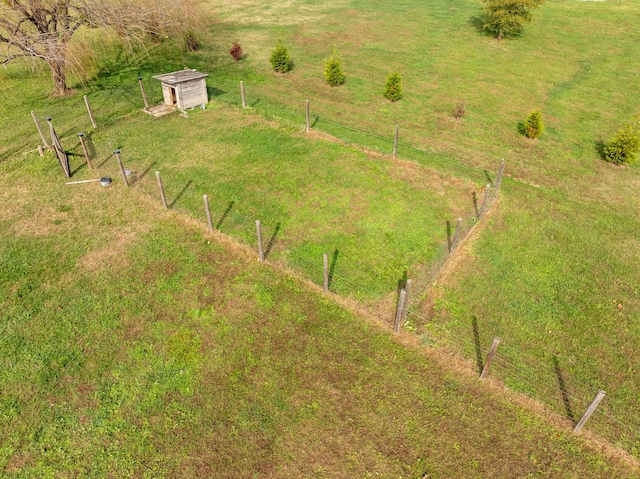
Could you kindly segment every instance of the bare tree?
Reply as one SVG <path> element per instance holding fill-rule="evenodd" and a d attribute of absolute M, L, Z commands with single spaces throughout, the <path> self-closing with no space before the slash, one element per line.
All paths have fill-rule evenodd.
<path fill-rule="evenodd" d="M 0 63 L 5 64 L 19 57 L 29 57 L 41 59 L 47 63 L 51 71 L 55 95 L 64 95 L 69 91 L 66 75 L 70 62 L 68 55 L 68 44 L 75 32 L 82 27 L 114 29 L 122 39 L 131 42 L 141 42 L 150 36 L 164 36 L 175 30 L 184 29 L 185 21 L 193 12 L 193 0 L 3 0 L 0 4 L 0 43 L 5 45 L 6 51 Z"/>

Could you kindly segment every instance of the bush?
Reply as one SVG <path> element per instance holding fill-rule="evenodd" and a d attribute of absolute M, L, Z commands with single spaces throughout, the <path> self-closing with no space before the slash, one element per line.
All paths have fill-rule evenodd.
<path fill-rule="evenodd" d="M 196 34 L 193 30 L 189 29 L 184 32 L 183 37 L 183 41 L 185 50 L 190 52 L 194 52 L 200 50 L 200 42 Z"/>
<path fill-rule="evenodd" d="M 282 41 L 278 40 L 276 44 L 275 48 L 272 52 L 270 57 L 270 61 L 274 70 L 279 73 L 285 73 L 290 70 L 291 66 L 291 60 L 287 49 Z"/>
<path fill-rule="evenodd" d="M 402 78 L 400 74 L 396 72 L 393 72 L 388 75 L 386 82 L 385 87 L 384 97 L 393 102 L 397 101 L 401 99 L 403 95 L 401 82 Z"/>
<path fill-rule="evenodd" d="M 465 115 L 466 111 L 465 109 L 464 102 L 460 102 L 456 107 L 453 114 L 455 118 L 461 118 Z"/>
<path fill-rule="evenodd" d="M 619 130 L 617 134 L 608 142 L 603 146 L 603 158 L 607 161 L 616 164 L 632 164 L 637 158 L 640 147 L 640 120 L 636 120 Z"/>
<path fill-rule="evenodd" d="M 344 84 L 346 80 L 343 70 L 342 60 L 336 53 L 333 49 L 331 56 L 326 59 L 325 62 L 324 74 L 327 81 L 331 86 L 338 86 Z"/>
<path fill-rule="evenodd" d="M 544 127 L 542 119 L 542 113 L 534 109 L 529 115 L 525 121 L 522 126 L 524 135 L 529 138 L 534 139 L 538 137 L 543 131 Z"/>
<path fill-rule="evenodd" d="M 232 57 L 233 57 L 235 61 L 240 61 L 243 57 L 243 51 L 241 46 L 238 41 L 234 42 L 229 52 Z"/>

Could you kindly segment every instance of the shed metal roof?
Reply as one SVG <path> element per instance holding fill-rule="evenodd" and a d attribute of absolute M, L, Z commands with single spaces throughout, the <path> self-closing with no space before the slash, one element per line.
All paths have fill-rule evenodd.
<path fill-rule="evenodd" d="M 161 82 L 173 85 L 180 83 L 197 79 L 203 78 L 209 75 L 204 73 L 199 72 L 194 69 L 186 69 L 170 73 L 154 76 L 152 78 L 160 80 Z"/>

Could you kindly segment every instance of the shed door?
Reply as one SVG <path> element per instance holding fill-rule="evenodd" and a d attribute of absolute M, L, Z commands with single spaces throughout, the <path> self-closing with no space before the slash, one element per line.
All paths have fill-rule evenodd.
<path fill-rule="evenodd" d="M 176 105 L 177 103 L 176 89 L 172 87 L 169 88 L 169 89 L 171 105 Z"/>

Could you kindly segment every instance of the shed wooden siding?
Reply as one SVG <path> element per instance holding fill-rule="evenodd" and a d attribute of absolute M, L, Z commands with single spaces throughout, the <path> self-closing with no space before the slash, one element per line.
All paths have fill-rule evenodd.
<path fill-rule="evenodd" d="M 204 78 L 191 81 L 184 82 L 177 85 L 178 103 L 177 107 L 184 110 L 185 109 L 193 108 L 208 103 L 208 97 L 206 87 L 206 82 Z"/>

